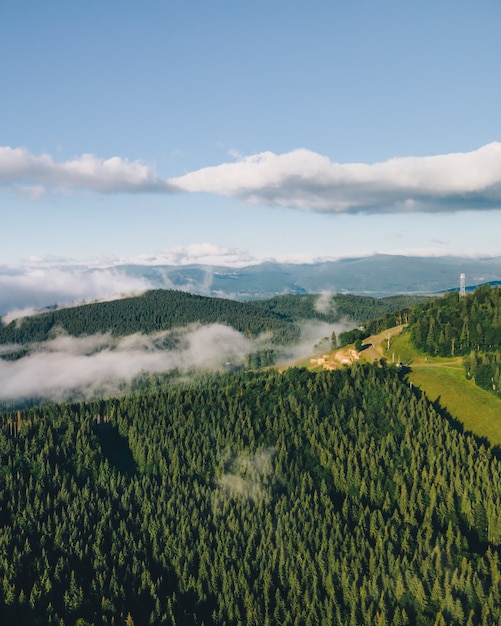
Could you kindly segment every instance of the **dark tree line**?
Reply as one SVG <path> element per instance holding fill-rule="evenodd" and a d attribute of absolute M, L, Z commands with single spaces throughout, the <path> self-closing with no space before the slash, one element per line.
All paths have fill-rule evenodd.
<path fill-rule="evenodd" d="M 316 319 L 330 323 L 334 323 L 346 320 L 351 320 L 362 323 L 379 320 L 378 324 L 394 325 L 404 310 L 408 311 L 411 306 L 427 302 L 429 298 L 424 296 L 404 295 L 398 295 L 380 298 L 350 294 L 336 294 L 331 296 L 307 294 L 299 295 L 283 295 L 262 301 L 256 300 L 248 303 L 257 311 L 268 310 L 294 320 L 303 320 Z"/>
<path fill-rule="evenodd" d="M 428 305 L 414 307 L 410 321 L 413 341 L 417 347 L 431 354 L 442 356 L 467 355 L 472 351 L 490 352 L 501 349 L 501 289 L 485 285 L 478 288 L 472 293 L 461 298 L 457 292 L 446 293 L 443 297 L 434 299 Z"/>
<path fill-rule="evenodd" d="M 367 326 L 372 334 L 396 324 L 405 323 L 411 308 L 420 304 L 424 304 L 430 300 L 428 296 L 408 295 L 397 295 L 380 298 L 365 296 L 358 296 L 351 294 L 337 294 L 335 298 L 335 308 L 340 320 L 346 318 L 355 320 Z"/>
<path fill-rule="evenodd" d="M 447 422 L 393 367 L 357 366 L 350 369 L 315 374 L 297 369 L 201 377 L 190 383 L 180 383 L 119 399 L 79 404 L 52 405 L 1 416 L 0 441 L 0 622 L 7 624 L 124 624 L 287 625 L 340 624 L 498 625 L 501 621 L 501 500 L 500 465 L 491 450 Z"/>
<path fill-rule="evenodd" d="M 25 343 L 45 341 L 58 332 L 63 331 L 73 336 L 89 335 L 110 332 L 115 336 L 124 336 L 140 332 L 145 334 L 184 327 L 192 323 L 207 324 L 220 323 L 229 325 L 249 337 L 254 337 L 264 332 L 273 332 L 273 341 L 280 343 L 289 343 L 299 338 L 299 329 L 290 317 L 274 313 L 271 309 L 266 308 L 256 311 L 249 304 L 226 299 L 205 297 L 174 290 L 151 290 L 140 296 L 49 311 L 17 321 L 0 327 L 0 343 Z"/>

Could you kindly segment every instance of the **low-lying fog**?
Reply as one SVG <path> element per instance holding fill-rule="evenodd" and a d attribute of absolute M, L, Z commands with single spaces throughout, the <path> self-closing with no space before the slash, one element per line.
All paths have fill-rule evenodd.
<path fill-rule="evenodd" d="M 184 372 L 195 370 L 217 371 L 223 369 L 227 363 L 240 366 L 248 354 L 263 349 L 272 347 L 268 335 L 252 341 L 231 327 L 219 324 L 205 326 L 195 325 L 174 332 L 183 337 L 179 349 L 166 349 L 165 344 L 171 330 L 149 335 L 136 334 L 116 339 L 109 334 L 75 337 L 63 333 L 51 340 L 26 346 L 0 345 L 0 379 L 0 401 L 16 401 L 25 398 L 38 398 L 55 401 L 63 401 L 76 396 L 88 398 L 96 396 L 112 395 L 119 392 L 120 387 L 142 374 L 160 373 L 176 369 Z M 297 345 L 284 348 L 273 347 L 277 351 L 279 360 L 291 360 L 312 354 L 314 344 L 324 337 L 330 337 L 333 330 L 338 334 L 345 326 L 314 322 L 307 322 L 302 325 L 301 342 Z M 11 361 L 6 358 L 7 353 L 28 348 L 29 353 Z"/>

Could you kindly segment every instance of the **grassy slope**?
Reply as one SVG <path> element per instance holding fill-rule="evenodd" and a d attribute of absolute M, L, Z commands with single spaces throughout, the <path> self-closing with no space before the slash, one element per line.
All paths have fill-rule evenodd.
<path fill-rule="evenodd" d="M 410 341 L 410 335 L 399 326 L 366 339 L 364 344 L 371 344 L 359 354 L 361 362 L 372 362 L 384 357 L 389 364 L 400 361 L 411 368 L 409 379 L 412 384 L 422 389 L 432 401 L 436 401 L 464 425 L 465 429 L 489 440 L 492 445 L 501 445 L 501 399 L 478 387 L 473 382 L 466 379 L 461 357 L 452 358 L 428 357 L 413 347 Z M 320 371 L 324 369 L 323 365 L 312 365 L 309 357 L 293 363 L 296 367 L 307 367 L 311 371 Z M 388 335 L 390 339 L 388 350 Z"/>
<path fill-rule="evenodd" d="M 466 429 L 486 438 L 494 445 L 501 445 L 501 400 L 490 393 L 476 386 L 474 382 L 466 379 L 461 357 L 455 358 L 426 357 L 411 345 L 409 333 L 404 333 L 394 338 L 386 355 L 389 361 L 392 354 L 399 355 L 402 362 L 412 368 L 408 379 L 424 391 L 432 401 L 438 400 L 440 404 L 453 416 L 460 420 Z"/>

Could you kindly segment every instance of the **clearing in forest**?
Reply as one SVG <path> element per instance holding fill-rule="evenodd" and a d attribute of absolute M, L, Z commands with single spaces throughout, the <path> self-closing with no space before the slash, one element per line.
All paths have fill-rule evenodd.
<path fill-rule="evenodd" d="M 480 436 L 485 437 L 494 445 L 501 445 L 501 400 L 492 393 L 477 386 L 473 381 L 466 378 L 462 357 L 428 357 L 413 347 L 410 341 L 410 334 L 405 332 L 395 337 L 391 343 L 389 353 L 399 353 L 402 364 L 410 366 L 409 381 L 423 390 L 432 401 L 436 401 L 454 417 L 464 424 L 465 430 L 469 430 Z"/>

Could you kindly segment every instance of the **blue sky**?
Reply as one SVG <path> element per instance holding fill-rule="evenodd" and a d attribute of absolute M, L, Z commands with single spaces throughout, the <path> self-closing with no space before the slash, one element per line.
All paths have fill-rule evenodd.
<path fill-rule="evenodd" d="M 501 64 L 501 4 L 496 0 L 472 2 L 445 0 L 414 3 L 398 1 L 184 1 L 4 0 L 0 4 L 0 242 L 0 265 L 11 267 L 73 261 L 96 264 L 122 260 L 243 262 L 263 258 L 306 260 L 375 253 L 500 255 L 501 209 L 501 82 L 498 75 Z"/>

